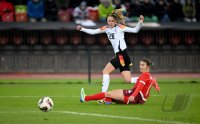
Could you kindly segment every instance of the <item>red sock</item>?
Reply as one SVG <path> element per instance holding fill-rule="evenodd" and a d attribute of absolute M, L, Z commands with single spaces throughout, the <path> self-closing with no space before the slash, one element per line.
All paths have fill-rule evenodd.
<path fill-rule="evenodd" d="M 105 98 L 105 92 L 100 92 L 102 93 L 93 94 L 95 95 L 85 96 L 85 101 L 96 100 L 100 100 L 104 98 Z"/>

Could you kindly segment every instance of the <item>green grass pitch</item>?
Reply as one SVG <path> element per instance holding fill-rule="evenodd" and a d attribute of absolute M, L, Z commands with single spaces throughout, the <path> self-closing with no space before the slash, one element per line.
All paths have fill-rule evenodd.
<path fill-rule="evenodd" d="M 143 105 L 119 105 L 115 104 L 109 105 L 100 105 L 95 101 L 83 103 L 79 103 L 79 96 L 80 88 L 84 86 L 86 94 L 96 93 L 101 91 L 101 84 L 96 82 L 100 82 L 100 80 L 92 80 L 93 84 L 88 84 L 86 80 L 46 80 L 37 79 L 33 80 L 28 79 L 8 80 L 0 80 L 0 124 L 132 124 L 163 124 L 200 123 L 200 79 L 162 79 L 158 80 L 162 92 L 159 95 L 153 88 L 151 91 L 151 95 L 147 102 Z M 52 111 L 48 112 L 43 112 L 38 109 L 37 104 L 38 100 L 43 96 L 50 96 L 53 100 L 55 105 Z M 117 79 L 111 79 L 110 90 L 115 89 L 127 89 L 131 88 L 133 84 L 126 84 Z"/>

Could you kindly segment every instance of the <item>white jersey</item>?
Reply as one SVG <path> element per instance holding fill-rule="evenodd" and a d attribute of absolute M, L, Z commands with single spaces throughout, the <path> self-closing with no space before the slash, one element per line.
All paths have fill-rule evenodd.
<path fill-rule="evenodd" d="M 124 51 L 123 50 L 127 48 L 127 47 L 124 37 L 124 32 L 135 33 L 139 32 L 140 28 L 141 28 L 142 24 L 141 22 L 138 22 L 137 26 L 133 28 L 132 27 L 128 27 L 124 25 L 119 24 L 112 28 L 111 28 L 108 26 L 104 26 L 100 28 L 96 29 L 90 29 L 82 28 L 81 31 L 82 31 L 89 34 L 93 35 L 95 34 L 106 33 L 108 38 L 109 39 L 111 43 L 115 53 L 119 52 L 120 50 Z"/>

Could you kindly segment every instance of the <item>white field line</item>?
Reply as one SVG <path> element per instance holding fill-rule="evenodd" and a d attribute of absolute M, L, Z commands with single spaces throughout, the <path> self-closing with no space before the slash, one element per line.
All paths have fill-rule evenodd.
<path fill-rule="evenodd" d="M 132 120 L 144 121 L 149 122 L 155 122 L 160 123 L 164 124 L 162 123 L 171 124 L 193 124 L 191 123 L 176 121 L 168 121 L 156 119 L 145 118 L 139 117 L 128 117 L 124 116 L 108 115 L 103 114 L 87 113 L 74 112 L 70 111 L 57 111 L 58 113 L 71 114 L 75 115 L 88 116 L 104 117 L 111 118 L 119 119 Z"/>
<path fill-rule="evenodd" d="M 170 121 L 155 119 L 148 118 L 136 117 L 131 117 L 121 116 L 111 115 L 101 114 L 89 113 L 85 113 L 70 111 L 50 111 L 56 113 L 69 114 L 83 116 L 87 116 L 102 117 L 110 118 L 119 119 L 132 120 L 136 120 L 144 122 L 152 122 L 169 124 L 193 124 L 191 123 L 186 122 L 174 121 Z M 39 113 L 40 111 L 17 111 L 19 112 L 13 111 L 0 111 L 0 114 L 21 114 L 19 113 L 23 114 L 32 113 L 37 113 L 37 112 Z"/>

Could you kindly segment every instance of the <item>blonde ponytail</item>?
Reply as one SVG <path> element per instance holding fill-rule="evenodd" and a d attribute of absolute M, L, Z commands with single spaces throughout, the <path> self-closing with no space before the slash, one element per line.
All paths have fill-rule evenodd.
<path fill-rule="evenodd" d="M 112 14 L 115 15 L 117 22 L 117 23 L 121 24 L 125 24 L 125 17 L 127 14 L 126 10 L 124 9 L 117 9 L 113 10 Z"/>

